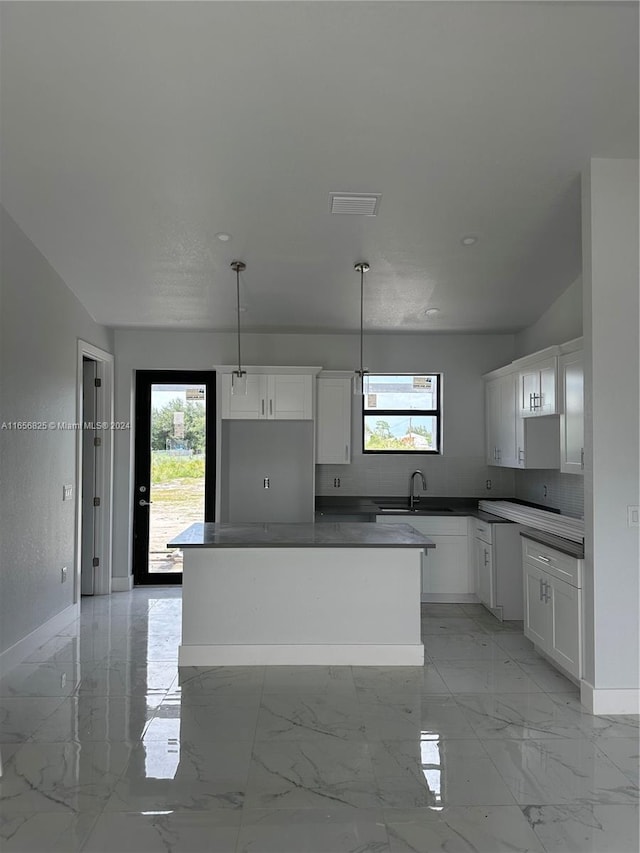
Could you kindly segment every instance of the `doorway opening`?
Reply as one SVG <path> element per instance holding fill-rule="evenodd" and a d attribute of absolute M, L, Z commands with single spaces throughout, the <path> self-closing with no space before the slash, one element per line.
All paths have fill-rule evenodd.
<path fill-rule="evenodd" d="M 109 594 L 111 590 L 112 550 L 113 416 L 113 355 L 79 339 L 77 354 L 76 487 L 76 567 L 73 599 L 78 602 L 81 595 Z"/>
<path fill-rule="evenodd" d="M 215 517 L 215 446 L 216 400 L 214 371 L 136 371 L 136 385 L 135 482 L 133 516 L 133 575 L 135 584 L 158 584 L 181 583 L 183 555 L 180 549 L 167 549 L 167 542 L 194 522 L 213 521 Z"/>

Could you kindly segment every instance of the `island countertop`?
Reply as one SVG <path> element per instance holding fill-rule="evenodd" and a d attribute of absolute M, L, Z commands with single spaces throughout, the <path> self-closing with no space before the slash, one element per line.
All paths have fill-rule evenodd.
<path fill-rule="evenodd" d="M 367 548 L 435 548 L 434 542 L 409 524 L 351 523 L 221 523 L 199 522 L 192 525 L 169 542 L 167 547 L 180 548 Z"/>

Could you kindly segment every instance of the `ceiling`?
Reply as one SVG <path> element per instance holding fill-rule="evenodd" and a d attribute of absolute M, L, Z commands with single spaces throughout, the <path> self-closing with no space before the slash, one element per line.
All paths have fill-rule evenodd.
<path fill-rule="evenodd" d="M 364 283 L 366 330 L 515 331 L 533 322 L 580 273 L 580 173 L 590 157 L 638 157 L 638 3 L 395 2 L 1 3 L 2 199 L 4 206 L 99 323 L 112 326 L 230 329 L 235 323 L 235 280 L 228 263 L 238 257 L 248 264 L 240 283 L 244 328 L 256 330 L 347 331 L 359 324 L 359 278 L 352 265 L 363 258 L 372 265 Z M 331 216 L 330 191 L 382 193 L 377 217 Z M 464 234 L 478 235 L 478 243 L 468 249 L 459 242 Z M 441 310 L 435 319 L 423 314 L 430 306 Z M 226 244 L 215 238 L 220 231 L 233 236 Z"/>

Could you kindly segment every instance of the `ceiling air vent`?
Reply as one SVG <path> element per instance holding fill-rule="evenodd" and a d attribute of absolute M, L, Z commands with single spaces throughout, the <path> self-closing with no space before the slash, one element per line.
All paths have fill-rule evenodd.
<path fill-rule="evenodd" d="M 345 214 L 367 216 L 373 216 L 377 215 L 381 194 L 353 194 L 333 192 L 330 195 L 330 212 L 333 214 Z"/>

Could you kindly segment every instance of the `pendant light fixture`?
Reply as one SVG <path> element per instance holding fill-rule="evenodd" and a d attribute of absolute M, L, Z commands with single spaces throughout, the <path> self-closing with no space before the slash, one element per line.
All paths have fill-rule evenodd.
<path fill-rule="evenodd" d="M 240 273 L 246 269 L 246 265 L 243 261 L 235 260 L 230 263 L 231 268 L 236 274 L 237 317 L 237 336 L 238 358 L 238 366 L 236 370 L 232 371 L 232 382 L 231 391 L 233 395 L 247 395 L 247 371 L 242 369 L 241 360 L 241 345 L 240 322 L 240 281 L 239 279 Z"/>
<path fill-rule="evenodd" d="M 355 371 L 353 387 L 354 391 L 354 395 L 361 396 L 367 392 L 368 388 L 368 371 L 363 366 L 363 299 L 364 293 L 363 289 L 364 273 L 368 272 L 371 266 L 366 262 L 355 263 L 354 270 L 360 273 L 360 369 Z"/>

